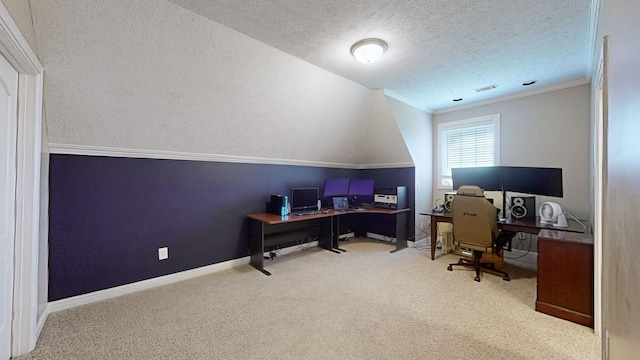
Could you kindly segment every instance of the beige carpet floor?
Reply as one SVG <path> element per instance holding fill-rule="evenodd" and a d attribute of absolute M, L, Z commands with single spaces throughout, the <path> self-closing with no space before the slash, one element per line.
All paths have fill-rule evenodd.
<path fill-rule="evenodd" d="M 21 359 L 387 359 L 600 359 L 600 351 L 597 338 L 592 329 L 534 311 L 536 271 L 524 261 L 511 260 L 505 267 L 513 280 L 507 282 L 496 276 L 484 274 L 480 283 L 473 281 L 473 273 L 466 270 L 446 271 L 447 264 L 458 260 L 452 254 L 430 261 L 430 252 L 413 247 L 390 254 L 395 245 L 368 239 L 352 239 L 340 245 L 349 252 L 337 254 L 314 247 L 267 261 L 266 268 L 274 274 L 268 277 L 248 265 L 201 277 L 51 314 L 48 319 L 35 350 Z"/>

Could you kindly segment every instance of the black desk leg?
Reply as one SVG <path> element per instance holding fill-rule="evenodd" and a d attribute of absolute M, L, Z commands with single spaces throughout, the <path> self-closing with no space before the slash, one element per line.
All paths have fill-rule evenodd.
<path fill-rule="evenodd" d="M 408 216 L 409 212 L 401 212 L 396 214 L 396 249 L 390 252 L 393 253 L 408 247 L 407 243 L 408 229 Z"/>
<path fill-rule="evenodd" d="M 337 215 L 332 217 L 333 229 L 332 238 L 333 248 L 338 250 L 342 252 L 346 252 L 348 251 L 339 247 L 339 238 L 340 232 L 339 219 L 340 217 L 341 216 Z"/>
<path fill-rule="evenodd" d="M 250 264 L 252 266 L 266 275 L 269 276 L 272 274 L 264 269 L 264 227 L 265 225 L 261 222 L 255 220 L 251 220 L 250 231 Z"/>
<path fill-rule="evenodd" d="M 319 219 L 319 245 L 323 248 L 332 252 L 340 254 L 340 252 L 335 250 L 333 244 L 334 232 L 334 225 L 333 216 L 331 217 L 327 217 Z"/>

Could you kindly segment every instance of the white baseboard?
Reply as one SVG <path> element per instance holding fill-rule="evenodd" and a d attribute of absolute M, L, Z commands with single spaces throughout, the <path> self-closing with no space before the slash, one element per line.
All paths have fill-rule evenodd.
<path fill-rule="evenodd" d="M 426 237 L 421 238 L 414 241 L 415 242 L 426 242 L 430 243 L 430 236 L 426 236 Z"/>
<path fill-rule="evenodd" d="M 206 275 L 225 270 L 248 264 L 250 260 L 250 256 L 241 258 L 184 271 L 137 282 L 103 290 L 93 292 L 59 300 L 48 303 L 38 324 L 40 332 L 49 314 L 79 306 L 85 305 L 99 301 L 105 300 L 160 286 L 178 282 L 200 276 Z M 300 247 L 297 245 L 279 249 L 279 254 L 284 255 L 298 251 Z M 310 247 L 318 246 L 318 241 L 313 241 L 307 244 Z"/>
<path fill-rule="evenodd" d="M 245 257 L 211 265 L 145 280 L 112 288 L 97 291 L 51 302 L 48 303 L 45 313 L 49 314 L 79 306 L 120 296 L 144 290 L 185 280 L 192 278 L 217 272 L 248 264 L 251 257 Z M 47 318 L 44 315 L 40 318 Z M 44 325 L 44 319 L 41 324 Z"/>
<path fill-rule="evenodd" d="M 39 339 L 41 333 L 43 329 L 49 314 L 49 305 L 47 304 L 40 315 L 37 321 L 36 328 L 36 332 L 35 339 Z M 35 346 L 37 344 L 34 344 L 34 348 Z"/>

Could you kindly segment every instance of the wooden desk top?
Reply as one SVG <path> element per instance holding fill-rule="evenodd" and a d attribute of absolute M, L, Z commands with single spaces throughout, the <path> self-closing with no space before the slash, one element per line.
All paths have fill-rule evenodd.
<path fill-rule="evenodd" d="M 282 216 L 269 213 L 260 213 L 247 215 L 248 218 L 270 225 L 290 222 L 303 221 L 350 214 L 382 214 L 391 215 L 410 211 L 410 208 L 398 209 L 367 208 L 366 208 L 360 210 L 337 211 L 330 209 L 323 209 L 320 214 L 300 215 L 290 214 L 283 219 Z"/>
<path fill-rule="evenodd" d="M 503 222 L 499 222 L 499 226 L 505 229 L 509 229 L 510 227 L 519 228 L 530 228 L 538 230 L 544 230 L 544 229 L 561 232 L 584 233 L 586 230 L 584 226 L 579 222 L 575 220 L 571 219 L 567 219 L 568 227 L 556 227 L 550 224 L 541 223 L 539 217 L 536 217 L 536 222 L 514 219 L 507 219 Z"/>
<path fill-rule="evenodd" d="M 592 235 L 583 233 L 576 233 L 560 231 L 556 230 L 544 229 L 538 234 L 538 238 L 547 239 L 562 242 L 568 242 L 589 245 L 594 245 L 594 240 Z"/>
<path fill-rule="evenodd" d="M 507 219 L 504 221 L 499 221 L 498 226 L 504 229 L 509 230 L 522 231 L 522 229 L 531 229 L 532 231 L 536 231 L 545 229 L 553 231 L 567 232 L 580 233 L 584 233 L 586 230 L 580 223 L 572 219 L 567 219 L 568 225 L 567 227 L 558 227 L 548 224 L 544 224 L 540 222 L 540 218 L 536 217 L 536 222 L 514 219 Z M 439 221 L 448 222 L 452 222 L 452 217 L 451 213 L 436 213 L 431 212 L 427 213 L 420 213 L 420 215 L 435 216 Z"/>

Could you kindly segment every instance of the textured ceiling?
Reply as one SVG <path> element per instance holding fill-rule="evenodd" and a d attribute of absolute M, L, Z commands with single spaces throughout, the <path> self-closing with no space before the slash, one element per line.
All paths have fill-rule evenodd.
<path fill-rule="evenodd" d="M 333 0 L 323 1 L 265 0 L 169 0 L 177 5 L 236 30 L 301 59 L 372 89 L 384 88 L 387 93 L 426 111 L 434 111 L 533 89 L 538 89 L 587 80 L 590 73 L 590 8 L 592 0 L 442 0 L 420 1 L 393 0 L 353 1 Z M 389 47 L 381 60 L 372 64 L 361 64 L 350 55 L 350 46 L 357 41 L 369 37 L 385 39 Z M 475 92 L 479 88 L 496 84 L 497 88 L 489 91 Z M 536 84 L 525 88 L 521 84 L 536 79 Z M 456 98 L 463 98 L 461 102 L 452 102 Z"/>

